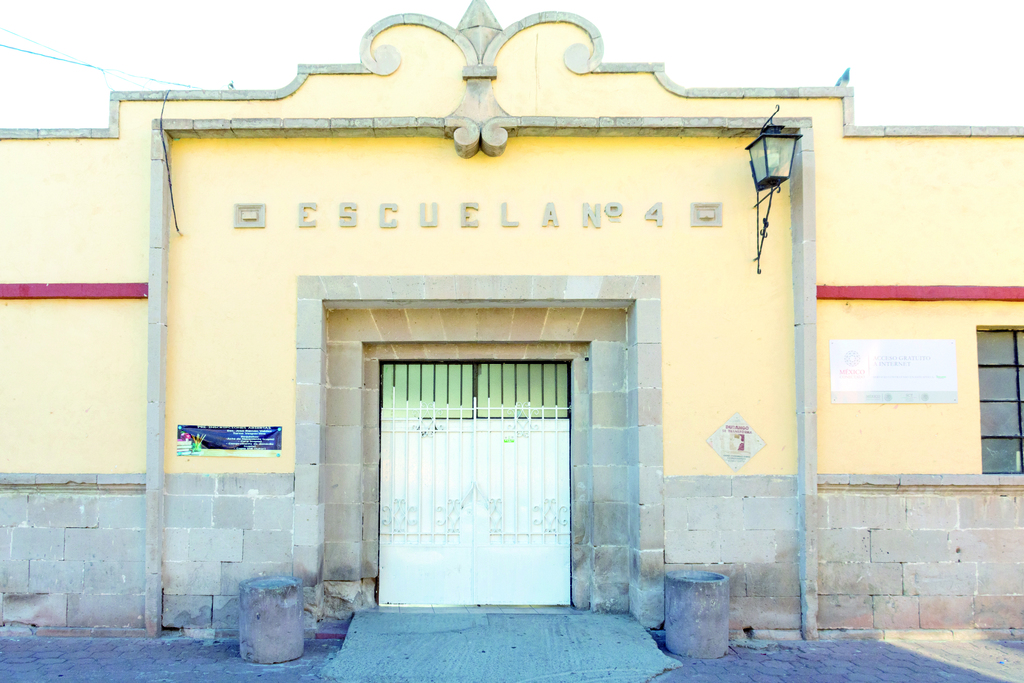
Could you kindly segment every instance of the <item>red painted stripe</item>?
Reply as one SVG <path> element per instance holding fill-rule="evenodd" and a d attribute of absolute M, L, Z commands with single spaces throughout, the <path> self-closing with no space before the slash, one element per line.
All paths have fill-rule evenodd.
<path fill-rule="evenodd" d="M 0 299 L 144 299 L 148 297 L 148 283 L 20 283 L 4 284 L 0 283 Z"/>
<path fill-rule="evenodd" d="M 915 301 L 1024 301 L 1024 287 L 995 286 L 839 286 L 817 285 L 817 298 L 821 300 L 892 300 Z"/>

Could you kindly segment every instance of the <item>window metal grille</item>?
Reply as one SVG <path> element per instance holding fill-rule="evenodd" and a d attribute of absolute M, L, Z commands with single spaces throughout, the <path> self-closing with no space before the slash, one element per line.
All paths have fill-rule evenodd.
<path fill-rule="evenodd" d="M 982 465 L 984 473 L 1022 473 L 1022 454 L 1024 443 L 1024 404 L 1022 400 L 1024 387 L 1024 330 L 978 330 L 978 351 L 982 449 Z"/>

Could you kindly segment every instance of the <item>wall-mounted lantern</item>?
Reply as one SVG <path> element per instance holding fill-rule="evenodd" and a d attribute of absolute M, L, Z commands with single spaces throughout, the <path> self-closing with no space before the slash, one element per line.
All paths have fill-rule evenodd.
<path fill-rule="evenodd" d="M 767 236 L 768 220 L 773 196 L 790 176 L 795 153 L 796 141 L 803 136 L 796 134 L 782 134 L 783 127 L 773 123 L 774 116 L 780 110 L 778 105 L 762 128 L 756 140 L 745 148 L 750 153 L 750 164 L 757 195 L 756 207 L 758 214 L 757 235 L 757 273 L 761 274 L 760 261 L 764 241 Z M 760 206 L 766 199 L 768 203 L 764 219 L 760 219 Z M 763 191 L 769 192 L 765 197 L 760 196 Z"/>

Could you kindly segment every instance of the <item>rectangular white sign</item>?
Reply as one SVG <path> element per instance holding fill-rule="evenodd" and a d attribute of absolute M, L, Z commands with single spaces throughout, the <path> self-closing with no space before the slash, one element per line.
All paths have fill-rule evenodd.
<path fill-rule="evenodd" d="M 831 403 L 957 403 L 957 373 L 955 340 L 830 340 Z"/>

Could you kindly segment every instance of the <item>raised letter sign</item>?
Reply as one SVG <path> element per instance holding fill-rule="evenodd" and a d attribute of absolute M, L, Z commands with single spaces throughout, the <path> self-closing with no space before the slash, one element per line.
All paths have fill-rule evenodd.
<path fill-rule="evenodd" d="M 549 224 L 553 224 L 554 228 L 559 226 L 556 210 L 554 203 L 547 203 L 542 219 L 542 227 L 548 227 Z"/>
<path fill-rule="evenodd" d="M 479 208 L 478 204 L 474 202 L 475 203 L 465 203 L 461 204 L 461 227 L 466 228 L 476 228 L 479 224 L 479 220 L 473 220 L 470 211 L 477 211 Z"/>
<path fill-rule="evenodd" d="M 582 226 L 587 229 L 588 225 L 588 220 L 597 228 L 601 228 L 601 205 L 596 203 L 592 209 L 589 203 L 584 203 L 582 206 Z"/>
<path fill-rule="evenodd" d="M 356 227 L 357 223 L 357 214 L 358 204 L 347 202 L 340 205 L 339 223 L 340 227 Z"/>
<path fill-rule="evenodd" d="M 613 202 L 605 205 L 605 214 L 611 222 L 620 222 L 623 211 L 623 206 L 617 202 Z"/>
<path fill-rule="evenodd" d="M 420 227 L 429 228 L 437 227 L 438 223 L 438 204 L 433 202 L 431 205 L 432 219 L 428 221 L 426 214 L 426 203 L 420 203 Z"/>
<path fill-rule="evenodd" d="M 663 224 L 662 202 L 659 202 L 654 205 L 651 208 L 645 215 L 645 220 L 652 220 L 656 221 L 656 225 L 660 228 Z"/>
<path fill-rule="evenodd" d="M 387 218 L 387 211 L 398 212 L 398 205 L 387 203 L 380 205 L 379 214 L 379 224 L 381 228 L 390 229 L 397 228 L 398 224 L 398 220 L 393 218 L 389 221 Z"/>
<path fill-rule="evenodd" d="M 507 203 L 501 203 L 501 223 L 502 227 L 519 227 L 519 221 L 509 221 L 507 214 Z"/>
<path fill-rule="evenodd" d="M 308 212 L 317 210 L 317 204 L 313 202 L 309 202 L 305 203 L 300 203 L 298 209 L 298 227 L 302 228 L 311 227 L 316 227 L 317 223 L 316 218 L 310 219 Z"/>

